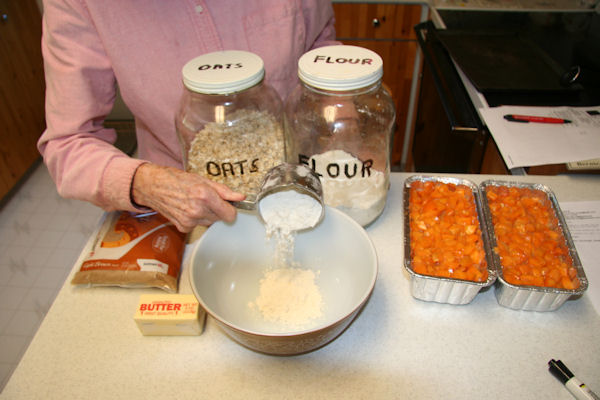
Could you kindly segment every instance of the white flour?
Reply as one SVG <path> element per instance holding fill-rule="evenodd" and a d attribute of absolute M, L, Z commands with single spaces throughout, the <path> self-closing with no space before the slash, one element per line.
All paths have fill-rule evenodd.
<path fill-rule="evenodd" d="M 275 192 L 264 197 L 259 203 L 259 211 L 266 225 L 268 235 L 277 230 L 281 230 L 284 234 L 313 227 L 318 223 L 322 212 L 321 204 L 315 198 L 292 189 Z"/>
<path fill-rule="evenodd" d="M 316 273 L 309 269 L 286 267 L 266 271 L 260 282 L 259 295 L 255 302 L 264 319 L 269 322 L 279 323 L 292 328 L 301 328 L 305 326 L 311 321 L 322 316 L 322 298 L 318 287 L 315 283 Z"/>
<path fill-rule="evenodd" d="M 331 150 L 311 157 L 308 164 L 318 173 L 322 184 L 325 204 L 339 209 L 347 214 L 360 224 L 364 226 L 373 221 L 383 210 L 385 206 L 389 184 L 386 174 L 369 166 L 369 164 L 342 150 Z"/>
<path fill-rule="evenodd" d="M 255 302 L 248 304 L 252 308 L 256 307 L 266 321 L 278 323 L 290 328 L 301 328 L 322 315 L 322 299 L 320 291 L 315 281 L 316 275 L 313 270 L 300 268 L 293 260 L 293 255 L 295 236 L 296 231 L 313 227 L 318 223 L 322 212 L 321 204 L 311 196 L 292 190 L 285 190 L 268 195 L 259 202 L 259 209 L 266 226 L 267 238 L 276 240 L 276 245 L 273 263 L 274 267 L 267 269 L 260 281 L 259 294 Z"/>

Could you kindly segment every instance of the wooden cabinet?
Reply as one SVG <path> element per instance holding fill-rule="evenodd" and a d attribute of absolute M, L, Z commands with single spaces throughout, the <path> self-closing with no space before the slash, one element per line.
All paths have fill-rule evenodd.
<path fill-rule="evenodd" d="M 391 160 L 392 166 L 397 168 L 401 165 L 405 132 L 409 109 L 414 67 L 418 46 L 413 27 L 421 21 L 422 5 L 391 4 L 387 3 L 352 3 L 334 2 L 333 6 L 336 19 L 336 29 L 337 39 L 345 44 L 360 46 L 376 51 L 384 60 L 384 70 L 383 81 L 391 91 L 396 107 L 396 128 L 392 145 L 392 153 Z"/>
<path fill-rule="evenodd" d="M 0 0 L 0 124 L 1 128 L 0 135 L 0 200 L 8 193 L 40 156 L 35 143 L 45 128 L 44 107 L 44 98 L 45 86 L 40 43 L 41 39 L 41 16 L 36 0 Z"/>

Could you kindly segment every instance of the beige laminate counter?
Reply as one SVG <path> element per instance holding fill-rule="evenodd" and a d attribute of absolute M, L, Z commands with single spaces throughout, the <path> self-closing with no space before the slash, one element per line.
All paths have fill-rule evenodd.
<path fill-rule="evenodd" d="M 379 274 L 375 289 L 364 310 L 343 334 L 324 348 L 301 356 L 278 357 L 259 354 L 242 347 L 227 337 L 209 317 L 203 335 L 188 337 L 143 337 L 132 319 L 140 294 L 154 291 L 113 288 L 74 288 L 66 282 L 26 353 L 0 397 L 4 399 L 148 399 L 279 398 L 302 399 L 334 398 L 355 399 L 399 398 L 422 399 L 573 399 L 546 368 L 550 358 L 562 359 L 592 389 L 600 390 L 600 317 L 584 294 L 580 300 L 566 302 L 558 311 L 543 313 L 510 310 L 497 305 L 493 290 L 482 291 L 469 305 L 457 306 L 418 301 L 411 296 L 408 277 L 403 265 L 402 186 L 407 173 L 394 173 L 386 211 L 367 231 L 378 252 Z M 559 201 L 600 200 L 600 178 L 583 176 L 571 177 L 498 177 L 546 184 L 554 190 Z M 181 292 L 191 293 L 187 268 L 182 275 Z M 461 175 L 478 182 L 491 176 Z"/>

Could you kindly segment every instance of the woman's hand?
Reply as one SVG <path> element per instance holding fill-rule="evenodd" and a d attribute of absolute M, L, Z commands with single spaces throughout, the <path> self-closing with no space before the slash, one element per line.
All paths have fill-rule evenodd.
<path fill-rule="evenodd" d="M 149 163 L 144 163 L 138 168 L 135 174 L 132 185 L 132 199 L 136 204 L 153 209 L 167 218 L 182 232 L 189 232 L 199 225 L 207 226 L 218 220 L 232 222 L 236 216 L 236 208 L 226 201 L 240 201 L 244 199 L 245 195 L 233 191 L 226 186 L 195 174 L 189 173 L 170 167 L 164 167 Z"/>

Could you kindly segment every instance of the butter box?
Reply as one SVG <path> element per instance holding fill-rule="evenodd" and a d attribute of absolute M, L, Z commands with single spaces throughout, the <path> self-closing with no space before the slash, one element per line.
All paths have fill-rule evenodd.
<path fill-rule="evenodd" d="M 151 336 L 190 335 L 199 335 L 202 333 L 205 321 L 205 311 L 200 307 L 198 302 L 194 295 L 174 294 L 142 294 L 134 318 L 137 325 L 143 335 Z"/>

